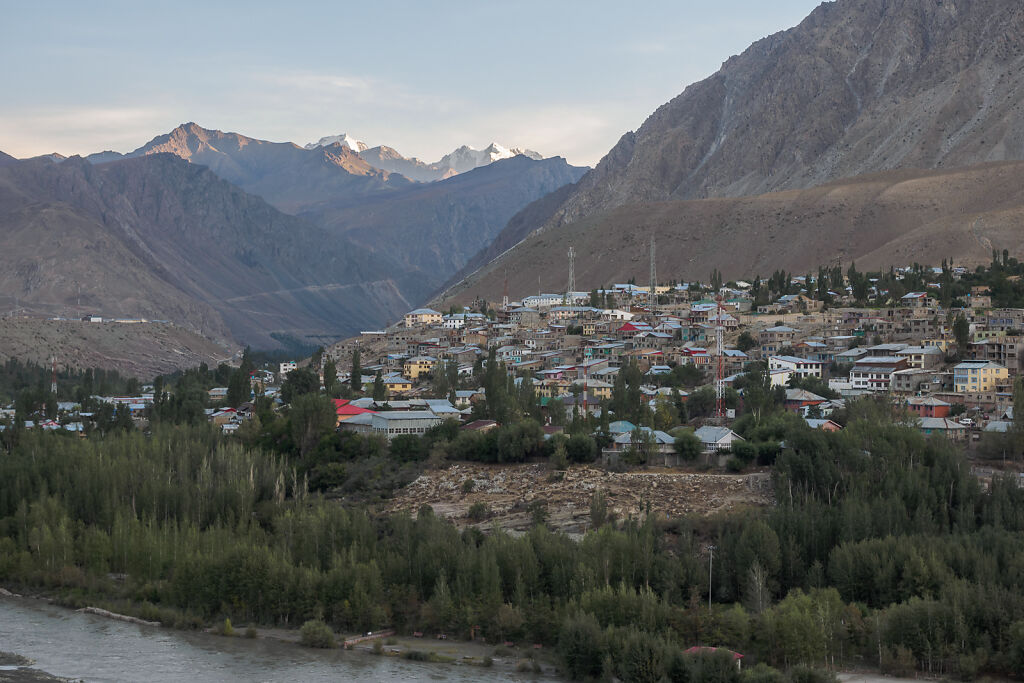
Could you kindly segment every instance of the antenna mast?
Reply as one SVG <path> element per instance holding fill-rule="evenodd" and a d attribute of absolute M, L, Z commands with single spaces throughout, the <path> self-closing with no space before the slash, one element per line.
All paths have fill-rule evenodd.
<path fill-rule="evenodd" d="M 724 417 L 723 403 L 724 397 L 724 337 L 723 314 L 722 298 L 721 293 L 717 293 L 716 300 L 717 317 L 715 329 L 717 359 L 715 393 L 716 391 L 716 417 L 720 419 Z"/>

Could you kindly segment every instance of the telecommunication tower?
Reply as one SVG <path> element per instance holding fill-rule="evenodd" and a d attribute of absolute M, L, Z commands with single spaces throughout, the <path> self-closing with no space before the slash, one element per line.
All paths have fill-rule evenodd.
<path fill-rule="evenodd" d="M 716 394 L 716 417 L 720 419 L 724 417 L 724 336 L 723 313 L 722 297 L 720 293 L 716 296 L 716 310 L 717 316 L 715 328 L 716 346 L 717 357 L 715 390 Z"/>

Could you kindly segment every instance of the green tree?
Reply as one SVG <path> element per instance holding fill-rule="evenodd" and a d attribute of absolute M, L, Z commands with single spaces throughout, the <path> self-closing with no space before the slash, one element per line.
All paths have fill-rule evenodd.
<path fill-rule="evenodd" d="M 281 385 L 281 398 L 283 402 L 287 404 L 291 403 L 300 396 L 312 393 L 318 393 L 320 384 L 318 376 L 308 367 L 304 367 L 291 371 Z"/>
<path fill-rule="evenodd" d="M 336 364 L 333 359 L 328 357 L 323 365 L 323 382 L 325 393 L 329 396 L 334 396 L 337 388 L 337 369 Z"/>
<path fill-rule="evenodd" d="M 703 450 L 703 446 L 700 440 L 692 430 L 687 429 L 680 432 L 675 438 L 674 447 L 675 452 L 683 459 L 689 462 L 695 461 L 701 454 Z"/>
<path fill-rule="evenodd" d="M 353 350 L 351 371 L 350 388 L 353 393 L 357 394 L 362 392 L 362 370 L 360 362 L 360 353 L 359 349 Z"/>
<path fill-rule="evenodd" d="M 289 411 L 292 439 L 298 448 L 300 455 L 307 455 L 321 440 L 335 429 L 337 421 L 335 405 L 331 399 L 314 393 L 307 393 L 297 397 L 291 402 Z"/>
<path fill-rule="evenodd" d="M 380 370 L 378 370 L 376 374 L 373 386 L 372 395 L 373 400 L 378 403 L 387 400 L 387 389 Z"/>
<path fill-rule="evenodd" d="M 957 348 L 957 353 L 960 358 L 965 358 L 969 352 L 970 332 L 969 324 L 963 313 L 959 313 L 956 317 L 953 324 L 953 333 Z"/>

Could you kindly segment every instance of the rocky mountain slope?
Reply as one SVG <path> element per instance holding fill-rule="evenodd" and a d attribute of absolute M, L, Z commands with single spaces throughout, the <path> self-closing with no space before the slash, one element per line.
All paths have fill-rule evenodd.
<path fill-rule="evenodd" d="M 746 214 L 731 222 L 729 232 L 716 232 L 700 220 L 712 218 L 710 207 L 766 206 L 768 201 L 786 202 L 785 197 L 720 205 L 682 204 L 678 200 L 743 197 L 799 189 L 890 170 L 962 168 L 993 161 L 1024 160 L 1024 6 L 1017 0 L 840 0 L 820 5 L 799 26 L 756 42 L 741 55 L 728 59 L 717 73 L 693 85 L 654 112 L 637 131 L 626 133 L 601 161 L 574 186 L 523 209 L 489 248 L 469 261 L 480 267 L 534 232 L 547 233 L 546 244 L 561 245 L 553 252 L 561 255 L 570 240 L 596 260 L 616 260 L 622 243 L 595 228 L 616 215 L 621 230 L 639 239 L 650 223 L 671 226 L 675 239 L 702 239 L 698 252 L 713 260 L 693 275 L 705 278 L 712 262 L 734 274 L 761 263 L 761 230 Z M 846 235 L 825 235 L 842 253 L 867 255 L 880 246 L 857 231 Z M 793 225 L 791 253 L 780 254 L 786 263 L 816 266 L 825 254 L 804 250 L 803 228 Z M 918 226 L 920 216 L 885 214 L 890 223 L 868 233 L 902 239 L 892 226 Z M 534 255 L 504 256 L 502 266 L 512 272 L 531 269 Z M 939 251 L 919 232 L 915 257 L 926 261 Z M 851 222 L 840 207 L 831 207 L 838 221 L 822 221 L 822 229 Z M 921 201 L 947 203 L 946 199 L 925 194 Z M 961 257 L 955 248 L 940 255 Z M 720 254 L 730 254 L 730 262 L 722 264 Z M 982 196 L 1002 200 L 977 187 Z"/>
<path fill-rule="evenodd" d="M 597 211 L 632 202 L 751 195 L 779 190 L 807 188 L 839 178 L 898 168 L 936 168 L 1024 158 L 1024 5 L 1016 0 L 840 0 L 820 5 L 796 28 L 759 40 L 742 54 L 727 60 L 716 74 L 685 89 L 683 93 L 654 112 L 637 131 L 626 134 L 561 206 L 547 225 L 572 222 Z"/>
<path fill-rule="evenodd" d="M 890 171 L 847 179 L 804 190 L 792 190 L 750 197 L 634 203 L 594 213 L 585 219 L 535 233 L 449 290 L 436 304 L 466 303 L 479 295 L 494 301 L 500 299 L 506 275 L 513 295 L 535 292 L 540 278 L 541 287 L 556 292 L 565 288 L 567 246 L 576 247 L 575 273 L 578 287 L 588 289 L 625 281 L 632 276 L 645 283 L 649 267 L 649 240 L 653 234 L 657 243 L 657 273 L 664 280 L 706 280 L 715 267 L 727 278 L 765 276 L 778 269 L 804 274 L 839 257 L 845 265 L 854 260 L 860 270 L 918 263 L 934 265 L 949 257 L 962 264 L 975 265 L 990 261 L 993 250 L 1007 249 L 1014 255 L 1024 251 L 1024 162 L 997 162 L 965 168 L 930 171 Z"/>
<path fill-rule="evenodd" d="M 85 305 L 103 313 L 166 319 L 182 323 L 209 336 L 225 335 L 260 348 L 273 347 L 275 333 L 300 337 L 320 335 L 334 338 L 389 321 L 410 307 L 406 293 L 415 291 L 418 284 L 386 256 L 373 254 L 303 220 L 285 214 L 228 183 L 203 166 L 186 163 L 174 155 L 160 153 L 96 166 L 76 157 L 59 164 L 43 160 L 26 161 L 0 169 L 0 294 L 36 310 Z"/>
<path fill-rule="evenodd" d="M 539 161 L 516 155 L 435 183 L 413 185 L 406 189 L 366 200 L 356 205 L 326 206 L 303 216 L 330 231 L 379 253 L 386 253 L 406 267 L 419 272 L 423 284 L 432 291 L 463 267 L 471 257 L 489 245 L 513 215 L 522 207 L 547 194 L 579 179 L 587 169 L 571 166 L 559 157 Z"/>

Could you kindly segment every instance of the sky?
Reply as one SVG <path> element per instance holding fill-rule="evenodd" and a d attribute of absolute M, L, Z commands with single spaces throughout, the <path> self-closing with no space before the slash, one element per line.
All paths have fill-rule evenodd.
<path fill-rule="evenodd" d="M 328 135 L 348 133 L 372 146 L 383 144 L 430 162 L 464 143 L 480 149 L 492 141 L 565 157 L 573 164 L 594 166 L 625 132 L 638 128 L 650 113 L 758 39 L 794 26 L 820 2 L 816 0 L 643 0 L 639 2 L 434 0 L 343 2 L 213 2 L 0 0 L 0 150 L 21 158 L 45 153 L 82 154 L 111 149 L 125 153 L 185 122 L 275 141 L 311 142 Z"/>

